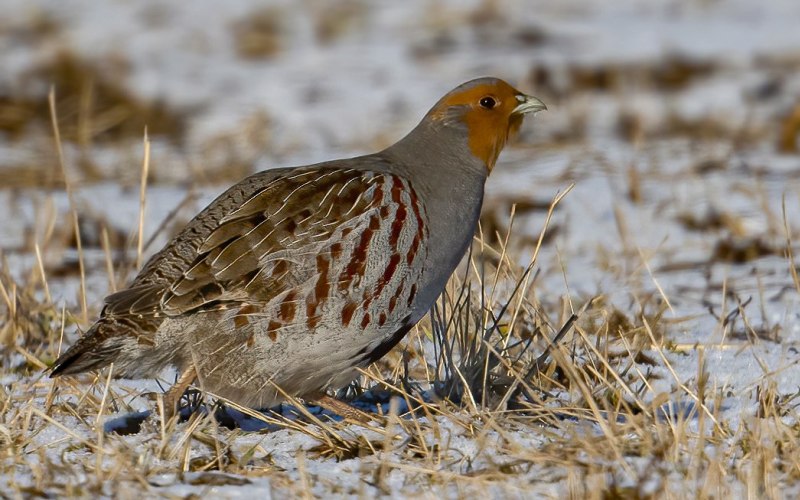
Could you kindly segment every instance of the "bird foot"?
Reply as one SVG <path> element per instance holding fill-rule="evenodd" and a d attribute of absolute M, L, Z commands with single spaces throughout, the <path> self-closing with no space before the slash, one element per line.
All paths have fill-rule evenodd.
<path fill-rule="evenodd" d="M 193 366 L 181 373 L 178 380 L 165 394 L 163 398 L 164 412 L 164 421 L 168 422 L 172 417 L 176 415 L 181 397 L 197 377 L 196 368 Z"/>

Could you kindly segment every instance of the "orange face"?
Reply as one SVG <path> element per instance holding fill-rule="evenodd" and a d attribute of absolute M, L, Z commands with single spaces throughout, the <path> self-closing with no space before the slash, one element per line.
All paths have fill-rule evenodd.
<path fill-rule="evenodd" d="M 456 117 L 466 125 L 468 136 L 468 145 L 473 155 L 482 160 L 491 172 L 502 149 L 505 145 L 510 135 L 516 133 L 521 125 L 525 113 L 538 111 L 546 108 L 538 99 L 525 95 L 500 79 L 486 78 L 462 85 L 443 97 L 431 111 L 428 116 L 433 120 L 442 121 Z"/>

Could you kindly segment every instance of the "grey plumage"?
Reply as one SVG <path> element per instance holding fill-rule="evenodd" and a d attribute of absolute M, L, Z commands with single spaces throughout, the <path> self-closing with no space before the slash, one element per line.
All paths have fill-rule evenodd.
<path fill-rule="evenodd" d="M 521 123 L 520 102 L 530 99 L 498 79 L 481 79 L 465 84 L 446 95 L 406 137 L 380 153 L 308 166 L 259 172 L 230 188 L 193 219 L 163 250 L 151 258 L 128 288 L 107 297 L 99 319 L 85 335 L 56 361 L 52 376 L 74 374 L 115 363 L 115 374 L 128 377 L 151 377 L 170 364 L 182 371 L 195 369 L 200 387 L 248 406 L 267 407 L 283 399 L 276 387 L 289 394 L 310 398 L 349 383 L 361 368 L 382 356 L 426 313 L 470 244 L 479 217 L 485 181 L 510 133 Z"/>

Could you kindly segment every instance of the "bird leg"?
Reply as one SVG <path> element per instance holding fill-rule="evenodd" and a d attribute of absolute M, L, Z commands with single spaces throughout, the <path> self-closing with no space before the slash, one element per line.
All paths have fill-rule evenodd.
<path fill-rule="evenodd" d="M 347 419 L 349 419 L 363 423 L 368 423 L 374 420 L 373 416 L 359 409 L 331 396 L 325 394 L 314 400 L 318 405 Z"/>
<path fill-rule="evenodd" d="M 196 378 L 197 374 L 193 364 L 190 368 L 182 372 L 178 380 L 166 393 L 163 400 L 164 404 L 164 420 L 169 421 L 177 412 L 179 402 L 184 393 Z"/>

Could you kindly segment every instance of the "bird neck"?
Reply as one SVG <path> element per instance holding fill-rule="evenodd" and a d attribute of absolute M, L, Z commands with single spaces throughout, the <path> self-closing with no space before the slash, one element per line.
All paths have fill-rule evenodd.
<path fill-rule="evenodd" d="M 467 142 L 467 134 L 455 127 L 445 126 L 436 127 L 429 122 L 423 121 L 420 125 L 405 137 L 382 152 L 381 155 L 388 159 L 398 172 L 409 180 L 430 211 L 437 214 L 437 220 L 443 224 L 470 225 L 476 224 L 482 203 L 484 186 L 489 172 L 486 164 L 470 152 Z"/>
<path fill-rule="evenodd" d="M 441 185 L 446 187 L 460 177 L 480 183 L 481 188 L 491 170 L 484 160 L 474 155 L 469 146 L 468 135 L 462 127 L 427 121 L 423 121 L 405 137 L 382 152 L 384 156 L 389 157 L 400 165 L 412 179 L 418 178 L 437 182 L 444 180 Z"/>
<path fill-rule="evenodd" d="M 380 153 L 393 167 L 394 171 L 408 179 L 422 201 L 428 218 L 429 251 L 427 259 L 429 272 L 420 287 L 414 310 L 417 319 L 426 312 L 441 291 L 441 285 L 450 275 L 458 264 L 471 242 L 477 226 L 483 200 L 484 186 L 488 176 L 488 170 L 485 164 L 470 153 L 464 137 L 443 131 L 433 134 L 417 134 L 413 132 L 396 144 Z"/>

